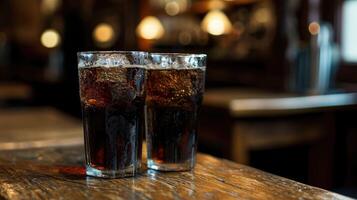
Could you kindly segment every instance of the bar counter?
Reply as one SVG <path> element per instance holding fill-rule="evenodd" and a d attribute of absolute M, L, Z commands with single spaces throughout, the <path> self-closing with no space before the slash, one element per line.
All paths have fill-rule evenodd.
<path fill-rule="evenodd" d="M 45 107 L 38 108 L 2 109 L 0 115 L 0 199 L 112 199 L 228 199 L 309 199 L 350 199 L 341 195 L 274 175 L 240 164 L 199 153 L 197 159 L 197 164 L 194 170 L 190 172 L 174 172 L 164 173 L 151 170 L 145 170 L 135 178 L 111 179 L 100 179 L 85 176 L 83 144 L 83 134 L 81 122 L 52 108 Z"/>
<path fill-rule="evenodd" d="M 197 164 L 194 170 L 190 172 L 159 172 L 152 170 L 144 170 L 141 175 L 134 178 L 110 179 L 100 179 L 85 176 L 83 164 L 83 145 L 75 145 L 71 146 L 52 147 L 16 150 L 6 150 L 0 152 L 0 199 L 119 199 L 244 199 L 272 199 L 276 200 L 299 199 L 350 199 L 344 196 L 264 172 L 259 170 L 204 154 L 198 154 Z"/>

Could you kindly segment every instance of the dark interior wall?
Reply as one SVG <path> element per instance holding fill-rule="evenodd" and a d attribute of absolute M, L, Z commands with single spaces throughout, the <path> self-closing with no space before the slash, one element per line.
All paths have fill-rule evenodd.
<path fill-rule="evenodd" d="M 78 115 L 80 112 L 78 89 L 78 82 L 77 59 L 76 54 L 78 51 L 101 50 L 133 50 L 137 49 L 135 34 L 135 27 L 138 22 L 138 1 L 123 0 L 109 1 L 93 1 L 90 3 L 86 3 L 90 9 L 85 14 L 82 1 L 74 1 L 66 0 L 63 5 L 64 33 L 64 39 L 62 47 L 62 51 L 64 56 L 64 68 L 63 75 L 64 79 L 59 84 L 61 90 L 61 94 L 67 98 L 55 102 L 60 108 L 73 114 Z M 114 21 L 118 27 L 118 36 L 114 44 L 107 48 L 100 48 L 95 45 L 92 40 L 92 31 L 97 24 L 107 20 Z"/>

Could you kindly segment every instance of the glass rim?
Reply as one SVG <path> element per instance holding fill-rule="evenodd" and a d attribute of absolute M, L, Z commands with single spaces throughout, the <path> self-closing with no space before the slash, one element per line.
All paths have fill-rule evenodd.
<path fill-rule="evenodd" d="M 78 68 L 103 67 L 140 67 L 145 65 L 148 58 L 148 53 L 144 51 L 83 51 L 81 52 L 77 52 L 77 56 Z"/>
<path fill-rule="evenodd" d="M 170 69 L 201 69 L 205 70 L 206 68 L 206 62 L 207 56 L 206 54 L 202 54 L 180 53 L 160 53 L 152 52 L 154 53 L 149 53 L 149 58 L 152 62 L 147 65 L 147 69 L 151 70 Z"/>
<path fill-rule="evenodd" d="M 126 54 L 139 53 L 148 54 L 148 52 L 142 51 L 129 50 L 127 51 L 119 51 L 116 50 L 112 51 L 81 51 L 77 52 L 77 55 L 81 55 L 94 54 Z"/>
<path fill-rule="evenodd" d="M 97 50 L 99 51 L 79 51 L 78 50 L 77 55 L 96 54 L 126 54 L 137 53 L 141 53 L 151 55 L 159 56 L 176 57 L 196 57 L 200 58 L 207 57 L 207 54 L 197 53 L 179 53 L 161 52 L 150 52 L 133 50 L 123 51 L 119 50 L 107 51 L 103 51 Z"/>
<path fill-rule="evenodd" d="M 163 53 L 159 52 L 149 52 L 150 57 L 151 55 L 158 56 L 175 57 L 193 57 L 202 58 L 207 57 L 207 54 L 203 54 L 199 53 L 200 54 L 194 53 L 173 53 L 161 52 Z"/>
<path fill-rule="evenodd" d="M 205 69 L 207 56 L 206 54 L 182 53 L 151 52 L 143 51 L 83 51 L 77 52 L 78 64 L 78 68 L 83 68 L 99 66 L 108 67 L 138 66 L 142 66 L 148 69 L 191 69 L 196 68 Z M 124 59 L 125 56 L 128 59 Z"/>

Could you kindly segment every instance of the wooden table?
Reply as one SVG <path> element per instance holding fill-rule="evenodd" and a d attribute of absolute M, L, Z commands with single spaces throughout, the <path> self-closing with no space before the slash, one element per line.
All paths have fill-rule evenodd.
<path fill-rule="evenodd" d="M 201 115 L 201 132 L 206 133 L 201 135 L 200 141 L 211 146 L 223 141 L 222 137 L 226 137 L 231 144 L 223 144 L 223 148 L 232 147 L 224 151 L 225 156 L 240 163 L 249 164 L 249 158 L 248 151 L 312 143 L 324 136 L 329 131 L 333 131 L 334 127 L 325 127 L 334 123 L 330 120 L 333 111 L 357 110 L 357 93 L 342 93 L 319 95 L 303 95 L 284 93 L 276 93 L 245 89 L 238 89 L 226 88 L 224 89 L 215 89 L 207 90 L 204 97 L 203 107 L 203 112 Z"/>
<path fill-rule="evenodd" d="M 212 89 L 205 92 L 203 105 L 213 107 L 225 109 L 229 110 L 232 117 L 254 117 L 286 115 L 309 113 L 318 112 L 329 110 L 346 109 L 353 107 L 355 108 L 357 104 L 357 93 L 338 93 L 332 94 L 310 95 L 303 95 L 288 93 L 275 93 L 263 91 L 259 91 L 244 89 Z"/>
<path fill-rule="evenodd" d="M 59 146 L 68 145 L 83 144 L 83 135 L 82 124 L 80 120 L 67 115 L 51 107 L 33 107 L 31 108 L 22 108 L 0 109 L 0 150 L 21 149 L 25 149 L 37 147 Z"/>
<path fill-rule="evenodd" d="M 320 95 L 303 95 L 287 93 L 276 93 L 256 90 L 236 88 L 222 88 L 208 90 L 205 93 L 201 118 L 200 132 L 205 134 L 199 134 L 199 143 L 204 150 L 211 152 L 219 152 L 221 156 L 243 164 L 251 165 L 251 152 L 298 146 L 306 146 L 308 151 L 307 160 L 308 170 L 307 175 L 309 184 L 329 189 L 334 185 L 334 177 L 339 177 L 333 173 L 337 173 L 333 170 L 342 164 L 337 162 L 338 158 L 346 156 L 335 153 L 338 152 L 347 152 L 347 150 L 338 150 L 339 146 L 344 145 L 343 141 L 346 133 L 339 129 L 340 125 L 337 123 L 345 120 L 337 117 L 337 113 L 357 112 L 357 93 L 340 93 Z M 347 119 L 348 114 L 344 114 Z"/>
<path fill-rule="evenodd" d="M 280 177 L 249 167 L 203 154 L 198 154 L 197 167 L 191 172 L 178 172 L 162 173 L 151 170 L 145 171 L 140 175 L 134 178 L 114 179 L 99 179 L 85 176 L 83 165 L 83 148 L 80 144 L 76 146 L 52 147 L 22 150 L 14 150 L 0 151 L 0 199 L 7 199 L 123 199 L 220 199 L 224 200 L 235 199 L 272 199 L 276 200 L 299 199 L 351 199 L 347 197 Z"/>

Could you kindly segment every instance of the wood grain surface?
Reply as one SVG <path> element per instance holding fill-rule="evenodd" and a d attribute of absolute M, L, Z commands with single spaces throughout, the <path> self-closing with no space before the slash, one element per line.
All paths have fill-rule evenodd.
<path fill-rule="evenodd" d="M 0 109 L 0 150 L 23 149 L 42 147 L 76 145 L 83 144 L 83 130 L 81 121 L 65 114 L 55 109 L 48 107 L 34 107 L 32 108 L 22 108 Z"/>
<path fill-rule="evenodd" d="M 0 199 L 126 199 L 220 199 L 224 200 L 235 199 L 272 199 L 276 200 L 283 199 L 349 199 L 349 198 L 324 190 L 306 185 L 242 165 L 203 154 L 198 154 L 197 164 L 194 170 L 190 172 L 169 172 L 163 173 L 151 170 L 143 170 L 142 174 L 134 178 L 112 179 L 100 179 L 85 176 L 83 164 L 83 146 L 68 146 L 66 147 L 53 147 L 24 150 L 9 150 L 0 152 Z"/>
<path fill-rule="evenodd" d="M 302 95 L 290 93 L 275 93 L 257 90 L 224 88 L 222 89 L 212 89 L 205 91 L 203 105 L 207 107 L 220 108 L 228 110 L 231 116 L 236 118 L 249 117 L 273 116 L 282 115 L 288 115 L 320 112 L 332 110 L 342 110 L 346 109 L 357 108 L 357 93 L 340 93 L 316 95 Z"/>

